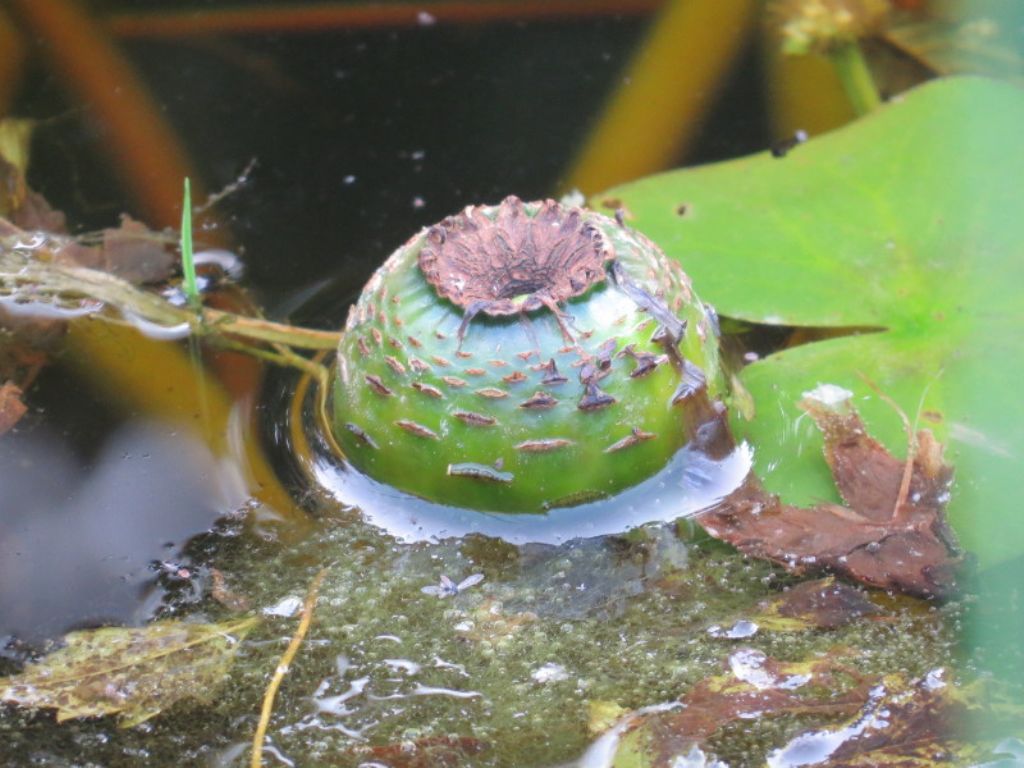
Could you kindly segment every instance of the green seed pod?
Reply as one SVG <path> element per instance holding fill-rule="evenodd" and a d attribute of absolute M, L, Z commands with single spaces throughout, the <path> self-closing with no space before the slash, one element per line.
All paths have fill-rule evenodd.
<path fill-rule="evenodd" d="M 478 510 L 536 512 L 608 496 L 656 474 L 717 412 L 714 402 L 724 392 L 715 319 L 695 295 L 684 272 L 645 237 L 604 216 L 551 201 L 525 203 L 512 196 L 496 206 L 472 206 L 413 237 L 377 270 L 350 311 L 339 351 L 333 391 L 333 430 L 350 463 L 376 480 L 435 502 Z"/>

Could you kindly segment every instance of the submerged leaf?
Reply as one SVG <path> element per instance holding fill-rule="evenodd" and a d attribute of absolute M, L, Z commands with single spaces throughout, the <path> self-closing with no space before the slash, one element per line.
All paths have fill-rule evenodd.
<path fill-rule="evenodd" d="M 208 700 L 222 681 L 244 636 L 254 627 L 259 619 L 247 618 L 218 624 L 190 624 L 179 622 L 160 622 L 137 628 L 106 628 L 69 633 L 65 638 L 66 646 L 29 665 L 21 674 L 0 679 L 0 701 L 22 707 L 56 709 L 58 721 L 118 714 L 124 727 L 134 726 L 158 714 L 180 700 L 189 698 Z"/>
<path fill-rule="evenodd" d="M 943 514 L 953 471 L 941 459 L 941 448 L 927 431 L 919 433 L 912 462 L 900 461 L 869 436 L 857 413 L 845 403 L 831 406 L 810 397 L 801 402 L 825 435 L 825 453 L 838 489 L 848 505 L 822 504 L 807 509 L 782 503 L 777 497 L 766 492 L 753 476 L 722 502 L 697 516 L 697 520 L 708 532 L 753 556 L 774 560 L 796 574 L 825 567 L 869 585 L 925 596 L 947 596 L 953 591 L 960 556 Z"/>

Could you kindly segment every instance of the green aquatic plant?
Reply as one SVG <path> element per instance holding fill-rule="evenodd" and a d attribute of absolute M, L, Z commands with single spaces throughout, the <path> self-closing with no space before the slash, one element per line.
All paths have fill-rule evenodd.
<path fill-rule="evenodd" d="M 379 268 L 350 312 L 338 356 L 334 388 L 334 434 L 351 463 L 377 480 L 434 501 L 482 510 L 535 512 L 610 495 L 657 473 L 687 442 L 716 440 L 701 426 L 719 423 L 725 386 L 718 353 L 718 331 L 714 314 L 696 297 L 682 268 L 644 236 L 611 218 L 551 201 L 525 203 L 511 196 L 498 205 L 472 206 L 415 235 Z"/>
<path fill-rule="evenodd" d="M 725 316 L 757 323 L 835 329 L 818 342 L 781 350 L 745 368 L 739 377 L 758 405 L 753 421 L 734 420 L 734 428 L 755 446 L 755 468 L 770 490 L 799 505 L 840 498 L 820 458 L 821 437 L 797 406 L 804 393 L 827 381 L 849 390 L 871 434 L 898 454 L 907 451 L 906 427 L 872 385 L 896 402 L 909 418 L 944 442 L 957 479 L 949 504 L 950 520 L 964 544 L 985 566 L 1019 556 L 1024 546 L 1024 518 L 1017 511 L 1019 457 L 1024 449 L 1024 408 L 1016 388 L 1022 374 L 1024 323 L 1019 294 L 1024 276 L 1024 220 L 1019 214 L 1024 157 L 1019 136 L 1024 114 L 1024 95 L 1019 88 L 992 80 L 962 77 L 939 80 L 905 93 L 871 115 L 837 131 L 812 139 L 780 159 L 765 153 L 709 166 L 666 173 L 609 190 L 592 202 L 629 210 L 630 222 L 684 264 L 703 295 Z"/>
<path fill-rule="evenodd" d="M 190 305 L 193 309 L 198 309 L 201 304 L 197 282 L 197 278 L 193 252 L 192 229 L 192 215 L 190 181 L 186 176 L 184 180 L 180 240 L 180 249 L 183 278 L 183 289 Z"/>

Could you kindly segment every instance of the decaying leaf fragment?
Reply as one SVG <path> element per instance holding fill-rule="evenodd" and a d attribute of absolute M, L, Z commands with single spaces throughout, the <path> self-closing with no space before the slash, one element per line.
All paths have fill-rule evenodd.
<path fill-rule="evenodd" d="M 176 240 L 172 234 L 154 232 L 127 216 L 122 216 L 120 227 L 103 229 L 96 237 L 73 238 L 67 235 L 67 222 L 63 212 L 53 209 L 43 196 L 31 189 L 26 180 L 30 158 L 30 142 L 35 123 L 30 120 L 7 118 L 0 120 L 0 244 L 4 248 L 23 245 L 34 240 L 46 245 L 45 258 L 59 263 L 96 269 L 115 274 L 134 283 L 156 282 L 170 277 L 177 262 L 173 250 Z"/>
<path fill-rule="evenodd" d="M 788 714 L 831 716 L 849 716 L 857 712 L 868 702 L 875 681 L 841 662 L 837 655 L 829 655 L 803 662 L 781 662 L 753 649 L 740 649 L 729 656 L 729 673 L 704 679 L 682 697 L 675 708 L 636 715 L 629 720 L 615 753 L 614 766 L 643 765 L 652 768 L 668 768 L 712 737 L 723 727 L 740 719 Z"/>
<path fill-rule="evenodd" d="M 962 559 L 944 514 L 952 478 L 952 468 L 942 460 L 942 447 L 926 429 L 918 432 L 911 462 L 896 458 L 866 432 L 863 422 L 847 401 L 832 403 L 806 396 L 799 405 L 813 418 L 825 437 L 825 455 L 844 504 L 821 504 L 811 508 L 789 506 L 767 492 L 753 475 L 734 493 L 696 518 L 710 534 L 730 543 L 748 555 L 775 561 L 794 574 L 823 568 L 844 574 L 865 584 L 922 596 L 947 597 L 955 587 L 955 570 Z"/>
<path fill-rule="evenodd" d="M 173 274 L 177 259 L 173 250 L 177 239 L 171 232 L 156 232 L 123 213 L 119 226 L 104 228 L 98 235 L 55 241 L 54 261 L 71 266 L 81 266 L 113 274 L 133 284 L 157 283 L 169 279 Z"/>
<path fill-rule="evenodd" d="M 977 686 L 961 687 L 948 679 L 948 670 L 938 668 L 913 681 L 899 674 L 868 675 L 858 672 L 839 650 L 804 662 L 781 662 L 753 649 L 742 649 L 729 656 L 730 672 L 700 682 L 672 708 L 663 707 L 637 711 L 621 722 L 612 767 L 643 765 L 652 768 L 669 768 L 701 748 L 724 727 L 737 720 L 786 715 L 802 715 L 826 718 L 829 725 L 800 732 L 764 756 L 769 767 L 816 766 L 820 768 L 899 766 L 903 768 L 979 764 L 989 752 L 989 746 L 964 739 L 969 710 L 987 711 L 1001 738 L 1017 732 L 1012 717 L 995 717 L 991 705 L 978 695 Z M 1011 714 L 1019 720 L 1019 707 Z"/>
<path fill-rule="evenodd" d="M 910 681 L 897 674 L 883 676 L 871 689 L 869 698 L 855 716 L 836 726 L 801 733 L 770 754 L 767 761 L 770 768 L 807 764 L 806 755 L 814 755 L 818 758 L 812 764 L 821 768 L 849 768 L 879 766 L 906 768 L 932 768 L 938 765 L 980 765 L 990 753 L 988 745 L 967 740 L 969 711 L 983 706 L 970 691 L 947 681 L 947 670 L 939 668 L 918 679 Z M 1018 732 L 1008 721 L 993 723 L 1006 729 L 1004 733 Z"/>
<path fill-rule="evenodd" d="M 117 714 L 123 727 L 134 726 L 158 714 L 180 700 L 188 698 L 208 700 L 225 676 L 242 639 L 257 624 L 258 618 L 249 618 L 217 624 L 191 624 L 180 622 L 160 622 L 137 628 L 106 628 L 69 633 L 65 638 L 66 646 L 28 666 L 21 674 L 0 679 L 0 701 L 20 707 L 56 709 L 57 721 Z"/>
<path fill-rule="evenodd" d="M 822 629 L 835 629 L 863 616 L 881 613 L 879 607 L 873 604 L 861 590 L 838 581 L 832 576 L 800 583 L 792 587 L 775 599 L 761 603 L 762 612 L 754 617 L 753 621 L 760 627 L 773 631 L 798 631 L 815 628 Z"/>
<path fill-rule="evenodd" d="M 12 382 L 5 382 L 0 387 L 0 435 L 4 434 L 15 425 L 26 412 L 27 408 L 22 400 L 22 390 Z"/>

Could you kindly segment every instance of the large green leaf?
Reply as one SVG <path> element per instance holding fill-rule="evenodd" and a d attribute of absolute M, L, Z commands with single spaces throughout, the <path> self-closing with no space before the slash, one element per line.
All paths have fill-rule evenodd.
<path fill-rule="evenodd" d="M 720 164 L 658 175 L 608 191 L 594 199 L 595 206 L 624 207 L 632 224 L 653 238 L 690 273 L 699 292 L 723 314 L 761 323 L 880 329 L 789 349 L 746 368 L 741 378 L 754 396 L 757 410 L 753 423 L 736 426 L 756 446 L 758 471 L 770 489 L 798 505 L 835 497 L 817 432 L 795 407 L 802 393 L 826 382 L 851 390 L 871 432 L 902 456 L 907 442 L 898 415 L 863 381 L 866 377 L 948 445 L 948 456 L 958 472 L 948 512 L 964 544 L 989 563 L 1024 553 L 1024 514 L 1019 509 L 1020 458 L 1024 447 L 1024 408 L 1017 390 L 1024 377 L 1024 219 L 1021 193 L 1024 188 L 1024 92 L 1011 85 L 978 78 L 951 78 L 933 82 L 901 96 L 867 118 L 801 145 L 781 159 L 767 153 Z"/>

